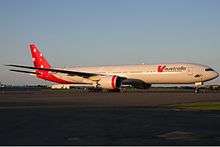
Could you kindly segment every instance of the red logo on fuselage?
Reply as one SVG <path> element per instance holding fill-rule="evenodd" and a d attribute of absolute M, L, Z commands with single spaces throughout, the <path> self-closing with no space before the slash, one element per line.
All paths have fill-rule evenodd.
<path fill-rule="evenodd" d="M 163 66 L 159 65 L 157 70 L 159 71 L 157 72 L 163 72 L 166 67 L 165 65 Z"/>

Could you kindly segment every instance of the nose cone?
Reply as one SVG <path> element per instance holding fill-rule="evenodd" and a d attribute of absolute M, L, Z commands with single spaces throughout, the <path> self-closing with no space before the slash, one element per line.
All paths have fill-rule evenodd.
<path fill-rule="evenodd" d="M 213 74 L 213 79 L 219 77 L 219 73 L 215 71 Z"/>
<path fill-rule="evenodd" d="M 215 71 L 213 71 L 212 73 L 211 71 L 209 78 L 210 76 L 210 80 L 217 78 L 219 75 L 219 73 Z"/>
<path fill-rule="evenodd" d="M 210 67 L 206 67 L 204 71 L 204 73 L 203 77 L 204 81 L 207 81 L 212 80 L 218 77 L 219 75 L 220 74 L 211 68 Z"/>

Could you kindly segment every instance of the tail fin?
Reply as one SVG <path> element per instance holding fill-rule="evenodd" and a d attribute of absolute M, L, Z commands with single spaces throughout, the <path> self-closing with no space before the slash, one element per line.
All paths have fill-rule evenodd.
<path fill-rule="evenodd" d="M 47 60 L 46 60 L 41 52 L 35 44 L 32 43 L 29 45 L 32 56 L 32 59 L 33 63 L 36 68 L 49 68 L 51 67 Z"/>

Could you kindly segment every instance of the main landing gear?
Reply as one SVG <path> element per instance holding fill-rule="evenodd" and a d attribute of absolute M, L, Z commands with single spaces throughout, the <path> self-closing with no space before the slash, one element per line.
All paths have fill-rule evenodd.
<path fill-rule="evenodd" d="M 199 93 L 199 89 L 203 84 L 203 82 L 198 82 L 196 83 L 195 84 L 195 90 L 194 91 L 196 94 Z"/>

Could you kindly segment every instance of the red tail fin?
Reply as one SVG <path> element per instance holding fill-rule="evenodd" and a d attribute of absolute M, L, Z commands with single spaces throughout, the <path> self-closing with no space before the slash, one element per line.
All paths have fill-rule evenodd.
<path fill-rule="evenodd" d="M 35 67 L 38 68 L 49 68 L 51 67 L 47 60 L 43 57 L 43 55 L 40 51 L 35 44 L 32 43 L 29 45 L 32 56 L 32 60 Z M 58 83 L 67 84 L 73 83 L 72 82 L 66 81 L 57 77 L 53 74 L 48 71 L 42 70 L 36 70 L 36 76 L 39 78 L 50 81 Z"/>
<path fill-rule="evenodd" d="M 43 57 L 43 55 L 40 51 L 35 44 L 31 43 L 29 46 L 31 51 L 32 56 L 32 60 L 35 67 L 40 68 L 49 68 L 51 67 L 47 60 Z"/>

